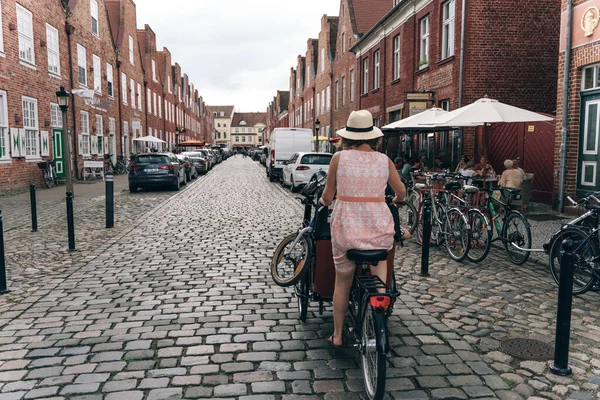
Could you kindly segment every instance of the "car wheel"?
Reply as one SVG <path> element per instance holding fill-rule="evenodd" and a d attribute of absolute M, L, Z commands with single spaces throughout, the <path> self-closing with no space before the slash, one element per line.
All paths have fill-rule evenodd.
<path fill-rule="evenodd" d="M 130 193 L 136 193 L 138 191 L 138 187 L 134 185 L 130 185 L 129 188 Z"/>
<path fill-rule="evenodd" d="M 186 183 L 191 181 L 192 179 L 191 171 L 190 173 L 186 173 Z"/>
<path fill-rule="evenodd" d="M 176 182 L 177 183 L 173 186 L 173 190 L 178 191 L 180 190 L 181 184 L 180 180 L 178 178 Z"/>

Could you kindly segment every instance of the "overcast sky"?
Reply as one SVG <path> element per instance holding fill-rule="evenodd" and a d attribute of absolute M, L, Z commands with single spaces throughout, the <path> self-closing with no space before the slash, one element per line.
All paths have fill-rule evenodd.
<path fill-rule="evenodd" d="M 233 105 L 242 112 L 263 112 L 278 90 L 288 90 L 289 69 L 296 66 L 298 54 L 305 55 L 308 38 L 318 38 L 322 14 L 336 16 L 339 12 L 339 0 L 304 0 L 299 3 L 284 0 L 135 0 L 137 7 L 137 25 L 141 28 L 148 23 L 156 34 L 158 50 L 167 47 L 173 55 L 173 63 L 178 62 L 208 105 Z"/>

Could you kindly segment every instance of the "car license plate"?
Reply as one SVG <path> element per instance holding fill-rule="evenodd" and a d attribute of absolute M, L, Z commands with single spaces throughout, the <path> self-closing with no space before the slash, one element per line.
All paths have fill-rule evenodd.
<path fill-rule="evenodd" d="M 147 173 L 152 173 L 159 172 L 159 169 L 145 169 L 144 171 Z"/>

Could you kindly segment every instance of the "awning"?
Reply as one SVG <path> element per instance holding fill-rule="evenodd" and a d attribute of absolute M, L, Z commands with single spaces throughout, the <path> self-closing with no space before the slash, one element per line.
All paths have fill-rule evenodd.
<path fill-rule="evenodd" d="M 201 147 L 206 145 L 207 144 L 203 141 L 193 140 L 188 140 L 178 144 L 178 146 L 187 147 L 191 147 L 196 146 Z"/>

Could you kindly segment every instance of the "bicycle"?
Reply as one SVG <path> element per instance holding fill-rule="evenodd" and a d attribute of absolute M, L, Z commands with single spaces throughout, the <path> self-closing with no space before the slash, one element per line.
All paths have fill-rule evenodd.
<path fill-rule="evenodd" d="M 114 175 L 118 175 L 125 174 L 129 172 L 129 167 L 126 161 L 124 160 L 122 156 L 117 156 L 117 162 L 115 166 L 112 161 L 112 156 L 108 156 L 108 169 L 112 171 Z"/>
<path fill-rule="evenodd" d="M 531 251 L 531 226 L 525 217 L 518 211 L 512 208 L 509 203 L 511 199 L 520 200 L 520 190 L 501 187 L 487 187 L 480 190 L 488 193 L 482 206 L 482 211 L 487 214 L 495 229 L 496 236 L 491 242 L 500 241 L 503 243 L 508 258 L 514 265 L 521 265 L 528 260 Z M 500 191 L 507 200 L 504 202 L 492 195 L 494 191 Z M 495 204 L 500 207 L 500 214 L 496 209 Z"/>
<path fill-rule="evenodd" d="M 393 268 L 388 274 L 389 286 L 378 277 L 370 274 L 370 267 L 388 259 L 388 250 L 371 250 L 367 251 L 351 250 L 347 252 L 349 260 L 356 262 L 355 278 L 352 285 L 348 309 L 351 325 L 349 329 L 357 339 L 355 346 L 361 355 L 363 374 L 367 396 L 373 400 L 382 400 L 385 391 L 387 355 L 389 351 L 389 344 L 387 334 L 387 320 L 398 294 Z M 321 171 L 314 175 L 300 193 L 305 196 L 300 200 L 305 207 L 302 227 L 296 233 L 285 237 L 274 253 L 271 264 L 271 275 L 278 285 L 286 287 L 294 285 L 301 321 L 306 320 L 310 300 L 319 301 L 319 313 L 323 314 L 323 302 L 332 300 L 317 293 L 317 286 L 315 282 L 318 253 L 317 233 L 319 224 L 326 223 L 329 213 L 328 207 L 320 207 L 316 202 L 323 190 L 326 174 Z M 402 231 L 396 233 L 395 238 L 402 245 Z M 391 203 L 392 196 L 386 196 L 389 207 L 394 207 Z"/>
<path fill-rule="evenodd" d="M 100 180 L 104 179 L 104 173 L 103 168 L 97 167 L 83 167 L 80 171 L 80 176 L 83 181 L 92 180 L 96 180 L 94 179 Z"/>
<path fill-rule="evenodd" d="M 598 263 L 600 259 L 600 238 L 598 234 L 600 227 L 600 198 L 600 192 L 595 192 L 576 202 L 569 197 L 566 198 L 575 206 L 583 205 L 587 212 L 566 224 L 547 241 L 543 246 L 550 259 L 550 270 L 555 282 L 559 284 L 561 254 L 563 240 L 571 239 L 574 245 L 573 294 L 582 294 L 593 288 L 600 280 L 600 267 Z"/>
<path fill-rule="evenodd" d="M 47 189 L 58 185 L 56 177 L 55 160 L 47 160 L 49 161 L 37 162 L 38 167 L 42 170 L 42 179 Z"/>
<path fill-rule="evenodd" d="M 427 202 L 431 204 L 431 243 L 438 246 L 443 243 L 450 257 L 459 262 L 463 260 L 467 257 L 471 240 L 471 229 L 469 221 L 463 212 L 459 209 L 451 206 L 450 199 L 451 199 L 450 192 L 459 190 L 461 185 L 457 182 L 449 182 L 435 195 L 431 181 L 440 178 L 441 174 L 433 174 L 431 175 L 426 175 L 428 183 L 416 183 L 414 187 L 422 193 L 422 200 L 419 207 L 417 233 L 417 238 L 419 242 L 423 243 L 423 215 L 424 209 L 423 205 Z"/>

